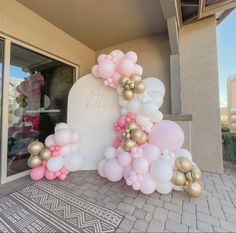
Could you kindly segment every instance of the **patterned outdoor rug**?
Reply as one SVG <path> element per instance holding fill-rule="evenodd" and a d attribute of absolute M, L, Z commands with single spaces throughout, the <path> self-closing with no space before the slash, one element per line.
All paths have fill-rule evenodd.
<path fill-rule="evenodd" d="M 100 232 L 114 232 L 119 225 L 123 217 L 116 213 L 110 210 L 97 205 L 78 197 L 44 181 L 40 181 L 40 182 L 30 185 L 1 199 L 0 200 L 0 232 Z"/>

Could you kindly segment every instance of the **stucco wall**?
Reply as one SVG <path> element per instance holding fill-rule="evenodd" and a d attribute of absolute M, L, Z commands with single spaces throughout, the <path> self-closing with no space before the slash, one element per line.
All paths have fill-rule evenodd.
<path fill-rule="evenodd" d="M 181 29 L 181 54 L 181 95 L 182 113 L 191 114 L 193 115 L 192 128 L 192 151 L 195 162 L 205 171 L 219 172 L 223 171 L 220 123 L 219 93 L 218 82 L 217 50 L 216 39 L 216 20 L 212 17 L 186 26 Z"/>
<path fill-rule="evenodd" d="M 1 0 L 0 15 L 0 32 L 27 43 L 33 46 L 48 52 L 52 54 L 60 57 L 69 61 L 80 65 L 80 76 L 90 72 L 91 68 L 95 61 L 95 52 L 80 42 L 76 40 L 64 32 L 37 15 L 19 3 L 14 0 Z"/>
<path fill-rule="evenodd" d="M 149 76 L 157 77 L 163 81 L 165 85 L 166 89 L 166 94 L 164 99 L 164 103 L 161 109 L 164 113 L 170 113 L 170 57 L 169 59 L 170 53 L 169 42 L 167 34 L 157 34 L 159 35 L 139 38 L 132 40 L 103 49 L 96 52 L 97 56 L 102 53 L 108 53 L 115 49 L 119 49 L 125 52 L 132 50 L 136 52 L 138 56 L 138 63 L 143 66 L 144 72 L 143 77 L 151 77 Z"/>

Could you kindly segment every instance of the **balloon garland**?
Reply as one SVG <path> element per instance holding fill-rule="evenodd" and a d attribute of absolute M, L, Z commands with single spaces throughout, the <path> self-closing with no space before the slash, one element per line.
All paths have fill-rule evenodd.
<path fill-rule="evenodd" d="M 45 144 L 39 141 L 33 141 L 28 147 L 28 151 L 31 155 L 28 161 L 28 165 L 32 168 L 30 172 L 30 177 L 34 180 L 40 180 L 44 177 L 49 180 L 54 180 L 52 179 L 59 178 L 60 180 L 64 180 L 70 172 L 78 171 L 82 165 L 82 157 L 78 151 L 78 141 L 79 137 L 77 133 L 73 132 L 66 123 L 58 123 L 55 128 L 55 134 L 50 135 L 45 139 Z"/>
<path fill-rule="evenodd" d="M 131 50 L 125 54 L 119 50 L 115 50 L 108 54 L 102 54 L 97 57 L 98 64 L 92 67 L 92 73 L 95 78 L 101 78 L 106 86 L 116 89 L 118 96 L 118 103 L 121 108 L 121 115 L 114 125 L 114 128 L 118 134 L 114 141 L 112 146 L 105 149 L 104 154 L 104 159 L 100 161 L 97 168 L 100 176 L 104 177 L 113 182 L 116 182 L 124 178 L 127 185 L 131 186 L 134 190 L 139 190 L 145 194 L 152 194 L 155 190 L 162 194 L 167 194 L 173 189 L 180 191 L 183 190 L 190 196 L 195 197 L 200 197 L 202 190 L 199 181 L 201 174 L 200 170 L 195 163 L 192 162 L 192 156 L 190 152 L 182 148 L 184 141 L 184 134 L 179 125 L 172 121 L 167 120 L 163 120 L 163 115 L 159 110 L 162 104 L 165 93 L 165 89 L 164 85 L 159 79 L 152 77 L 142 79 L 143 68 L 137 64 L 137 54 Z"/>

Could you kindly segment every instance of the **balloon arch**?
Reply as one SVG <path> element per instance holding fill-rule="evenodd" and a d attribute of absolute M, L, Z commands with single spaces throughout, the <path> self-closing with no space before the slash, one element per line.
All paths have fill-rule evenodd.
<path fill-rule="evenodd" d="M 113 145 L 105 149 L 104 154 L 104 158 L 99 163 L 97 167 L 99 175 L 113 182 L 117 182 L 124 178 L 127 185 L 131 186 L 136 191 L 140 190 L 143 194 L 150 194 L 156 191 L 162 194 L 166 194 L 174 190 L 180 191 L 184 190 L 189 195 L 193 197 L 199 197 L 202 191 L 199 181 L 201 172 L 197 165 L 192 161 L 192 156 L 190 152 L 182 148 L 184 141 L 184 133 L 180 126 L 173 121 L 163 120 L 163 113 L 159 110 L 162 105 L 165 92 L 165 86 L 160 80 L 154 77 L 149 77 L 142 79 L 143 68 L 137 64 L 137 56 L 135 52 L 130 51 L 125 54 L 119 50 L 115 50 L 108 54 L 102 54 L 97 58 L 98 64 L 92 67 L 92 73 L 95 78 L 100 78 L 106 86 L 112 88 L 117 92 L 118 98 L 118 103 L 121 108 L 121 115 L 114 124 L 114 129 L 117 133 L 117 137 L 113 140 Z M 38 141 L 34 141 L 29 145 L 28 150 L 31 155 L 28 164 L 32 169 L 30 175 L 32 179 L 39 180 L 44 177 L 50 180 L 57 178 L 64 180 L 68 173 L 79 170 L 82 164 L 82 157 L 78 151 L 78 142 L 79 138 L 77 133 L 70 129 L 66 123 L 61 123 L 55 126 L 55 134 L 47 137 L 44 144 Z"/>

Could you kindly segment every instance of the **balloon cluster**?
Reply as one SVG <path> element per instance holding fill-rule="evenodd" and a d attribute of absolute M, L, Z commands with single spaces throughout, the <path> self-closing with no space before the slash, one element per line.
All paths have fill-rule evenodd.
<path fill-rule="evenodd" d="M 29 159 L 28 164 L 32 169 L 30 175 L 33 180 L 39 180 L 44 177 L 49 180 L 54 180 L 52 179 L 59 178 L 60 180 L 64 180 L 69 172 L 73 172 L 79 170 L 82 165 L 82 157 L 78 151 L 78 140 L 79 138 L 77 133 L 72 131 L 66 123 L 58 123 L 55 128 L 55 134 L 48 136 L 45 141 L 46 148 L 44 144 L 38 141 L 33 142 L 29 145 L 28 150 L 32 155 Z"/>
<path fill-rule="evenodd" d="M 162 194 L 167 194 L 173 189 L 180 191 L 183 190 L 189 195 L 193 197 L 197 197 L 201 195 L 201 187 L 198 182 L 200 175 L 200 170 L 192 161 L 192 156 L 190 152 L 182 148 L 184 141 L 184 133 L 180 126 L 173 121 L 163 120 L 163 115 L 159 109 L 162 105 L 165 92 L 164 84 L 158 79 L 153 77 L 145 78 L 143 81 L 141 77 L 143 69 L 137 64 L 137 54 L 131 51 L 125 54 L 119 50 L 115 50 L 107 55 L 103 54 L 98 57 L 98 64 L 92 68 L 92 74 L 96 77 L 104 78 L 104 84 L 116 88 L 118 95 L 118 102 L 121 107 L 121 115 L 114 125 L 115 130 L 119 133 L 113 142 L 113 147 L 108 147 L 104 153 L 104 158 L 98 165 L 98 171 L 100 175 L 113 182 L 117 182 L 123 178 L 126 180 L 126 184 L 130 186 L 135 190 L 139 190 L 145 194 L 150 194 L 156 190 Z"/>
<path fill-rule="evenodd" d="M 171 181 L 177 186 L 182 186 L 184 191 L 188 194 L 193 197 L 197 197 L 201 195 L 202 191 L 201 184 L 200 186 L 199 181 L 201 176 L 201 172 L 199 168 L 195 165 L 193 165 L 192 161 L 185 157 L 178 157 L 175 162 L 176 171 L 175 169 L 173 175 L 173 176 Z"/>
<path fill-rule="evenodd" d="M 136 64 L 137 60 L 137 54 L 132 51 L 130 51 L 125 54 L 121 51 L 119 50 L 115 50 L 108 54 L 103 54 L 99 55 L 97 60 L 98 64 L 93 66 L 92 69 L 92 73 L 94 77 L 101 78 L 104 80 L 104 85 L 109 86 L 113 88 L 116 88 L 120 79 L 122 76 L 126 76 L 130 77 L 133 73 L 134 74 L 142 75 L 143 71 L 142 67 L 140 65 Z"/>

